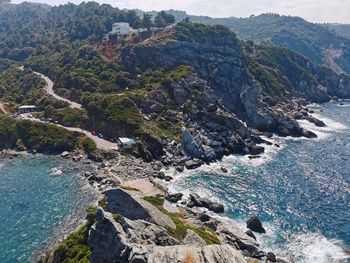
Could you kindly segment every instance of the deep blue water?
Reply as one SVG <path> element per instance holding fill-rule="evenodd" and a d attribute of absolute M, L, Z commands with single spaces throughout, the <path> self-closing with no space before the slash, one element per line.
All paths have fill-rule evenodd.
<path fill-rule="evenodd" d="M 283 256 L 293 262 L 349 262 L 349 252 L 345 249 L 350 246 L 350 102 L 343 106 L 336 103 L 329 103 L 315 108 L 318 115 L 325 119 L 329 127 L 320 129 L 308 123 L 307 127 L 314 129 L 319 134 L 319 139 L 313 140 L 288 140 L 276 138 L 282 149 L 275 147 L 269 147 L 263 159 L 250 161 L 245 157 L 229 157 L 220 163 L 205 167 L 193 172 L 187 172 L 188 177 L 180 177 L 174 190 L 195 191 L 219 199 L 225 203 L 227 208 L 227 216 L 233 219 L 244 227 L 244 221 L 251 215 L 258 214 L 268 230 L 268 234 L 259 236 L 263 248 L 276 250 Z M 223 175 L 220 171 L 220 166 L 228 167 L 233 172 L 229 175 Z"/>
<path fill-rule="evenodd" d="M 21 263 L 32 262 L 34 254 L 39 250 L 44 248 L 49 240 L 60 232 L 59 227 L 65 228 L 67 223 L 73 223 L 73 216 L 82 217 L 85 206 L 94 200 L 95 196 L 80 176 L 76 176 L 81 168 L 57 157 L 36 155 L 35 157 L 21 157 L 7 161 L 2 161 L 0 169 L 0 257 L 0 263 Z M 60 176 L 54 176 L 49 174 L 52 167 L 62 167 L 64 174 Z"/>

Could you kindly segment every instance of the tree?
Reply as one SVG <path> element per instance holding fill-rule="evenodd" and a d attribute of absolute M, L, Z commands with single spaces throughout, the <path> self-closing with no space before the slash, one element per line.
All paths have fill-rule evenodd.
<path fill-rule="evenodd" d="M 126 15 L 127 22 L 129 23 L 132 28 L 136 29 L 142 27 L 142 22 L 140 18 L 137 14 L 136 11 L 132 10 L 129 10 Z"/>
<path fill-rule="evenodd" d="M 169 14 L 168 15 L 165 11 L 161 11 L 156 15 L 154 23 L 155 23 L 156 27 L 165 27 L 174 23 L 175 23 L 175 17 L 173 15 Z"/>
<path fill-rule="evenodd" d="M 9 3 L 12 1 L 10 0 L 0 0 L 0 6 L 2 4 Z"/>
<path fill-rule="evenodd" d="M 149 29 L 154 26 L 154 24 L 152 20 L 152 15 L 148 14 L 144 14 L 142 21 L 143 27 L 147 28 L 148 29 Z"/>
<path fill-rule="evenodd" d="M 159 28 L 167 26 L 166 25 L 166 23 L 164 19 L 160 14 L 161 13 L 158 13 L 155 18 L 154 22 L 155 26 Z"/>

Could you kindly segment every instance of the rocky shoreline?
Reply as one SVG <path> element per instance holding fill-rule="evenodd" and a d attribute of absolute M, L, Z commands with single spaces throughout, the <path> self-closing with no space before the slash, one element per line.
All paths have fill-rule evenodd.
<path fill-rule="evenodd" d="M 166 262 L 170 258 L 185 259 L 188 254 L 201 255 L 198 259 L 193 256 L 198 262 L 221 262 L 246 262 L 252 260 L 260 260 L 257 262 L 285 262 L 270 251 L 260 251 L 254 232 L 264 233 L 263 227 L 258 217 L 253 217 L 248 220 L 246 232 L 234 225 L 229 225 L 212 218 L 206 211 L 222 214 L 226 208 L 222 204 L 200 197 L 197 193 L 192 193 L 188 200 L 182 200 L 183 196 L 179 193 L 171 194 L 159 181 L 170 181 L 174 179 L 163 171 L 170 167 L 174 167 L 179 174 L 185 169 L 195 169 L 205 163 L 202 159 L 187 157 L 180 166 L 178 161 L 167 162 L 163 160 L 159 161 L 146 162 L 131 155 L 124 155 L 114 151 L 105 154 L 96 161 L 91 160 L 81 151 L 76 150 L 71 152 L 62 152 L 61 157 L 77 163 L 81 163 L 92 166 L 90 170 L 80 174 L 88 180 L 89 184 L 107 197 L 107 204 L 99 204 L 96 214 L 96 221 L 89 231 L 88 245 L 92 251 L 91 262 L 113 262 L 112 259 L 118 258 L 120 262 Z M 52 242 L 52 248 L 46 254 L 38 257 L 38 262 L 60 263 L 60 259 L 55 253 L 55 248 L 58 242 Z M 307 109 L 293 113 L 295 119 L 305 119 L 317 126 L 325 126 L 323 122 L 313 117 Z M 10 159 L 19 155 L 33 153 L 10 151 L 2 151 L 1 157 Z M 265 132 L 252 137 L 253 143 L 270 143 L 258 136 L 271 137 L 272 134 Z M 151 196 L 164 203 L 159 208 L 159 202 L 151 203 L 152 207 L 143 200 Z M 130 203 L 134 203 L 136 210 L 145 209 L 147 213 L 134 216 L 135 207 L 129 208 Z M 103 248 L 97 240 L 106 239 L 109 245 Z M 175 222 L 180 222 L 182 228 L 169 230 L 174 227 Z M 113 202 L 123 204 L 127 207 L 120 206 L 112 207 Z M 175 238 L 176 231 L 180 231 L 182 236 Z M 185 233 L 181 232 L 183 227 L 183 222 L 186 222 Z M 256 156 L 264 151 L 256 148 Z M 117 251 L 109 251 L 108 247 L 115 247 Z M 250 158 L 257 158 L 253 154 L 249 152 Z M 159 222 L 158 218 L 164 218 L 164 222 Z M 222 172 L 228 172 L 222 166 Z M 231 255 L 226 259 L 223 255 Z M 208 234 L 211 241 L 207 242 Z M 135 186 L 132 181 L 137 181 Z M 197 212 L 200 207 L 202 212 Z M 169 225 L 164 225 L 165 220 Z M 110 236 L 111 232 L 115 236 Z"/>

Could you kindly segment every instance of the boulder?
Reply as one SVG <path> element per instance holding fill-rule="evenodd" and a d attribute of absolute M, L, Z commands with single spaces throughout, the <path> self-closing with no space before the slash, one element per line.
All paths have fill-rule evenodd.
<path fill-rule="evenodd" d="M 183 244 L 188 245 L 201 247 L 206 245 L 206 242 L 196 233 L 190 229 L 187 230 L 187 234 L 186 236 L 183 240 Z"/>
<path fill-rule="evenodd" d="M 206 222 L 210 220 L 211 219 L 210 216 L 205 213 L 201 213 L 196 217 L 202 222 Z"/>
<path fill-rule="evenodd" d="M 275 254 L 271 252 L 268 252 L 267 255 L 267 260 L 271 261 L 272 262 L 277 262 L 277 259 Z"/>
<path fill-rule="evenodd" d="M 211 147 L 206 145 L 202 145 L 203 151 L 203 155 L 205 160 L 210 161 L 212 161 L 216 159 L 217 158 L 215 150 Z"/>
<path fill-rule="evenodd" d="M 117 262 L 117 259 L 121 259 L 125 258 L 125 254 L 127 247 L 127 243 L 124 230 L 120 224 L 114 221 L 112 214 L 106 212 L 101 209 L 97 209 L 96 223 L 91 228 L 89 232 L 88 241 L 88 245 L 91 249 L 92 253 L 90 257 L 90 262 L 93 263 Z"/>
<path fill-rule="evenodd" d="M 191 202 L 195 205 L 193 206 L 200 207 L 204 207 L 204 203 L 203 203 L 204 201 L 199 195 L 195 193 L 191 193 L 190 196 L 190 202 L 188 203 L 192 203 Z"/>
<path fill-rule="evenodd" d="M 249 231 L 248 229 L 245 233 L 249 236 L 253 238 L 255 240 L 257 240 L 256 237 L 253 232 L 249 229 Z"/>
<path fill-rule="evenodd" d="M 210 210 L 216 213 L 223 213 L 224 211 L 224 205 L 220 203 L 216 202 L 212 202 L 209 207 L 209 211 Z"/>
<path fill-rule="evenodd" d="M 182 134 L 182 144 L 185 151 L 188 155 L 189 156 L 193 158 L 201 158 L 202 156 L 201 148 L 200 147 L 197 143 L 194 138 L 191 134 L 187 129 L 183 129 Z"/>
<path fill-rule="evenodd" d="M 174 194 L 170 194 L 165 197 L 165 199 L 172 203 L 176 203 L 182 199 L 183 195 L 182 193 L 176 193 Z"/>
<path fill-rule="evenodd" d="M 302 130 L 302 136 L 306 137 L 307 138 L 317 138 L 317 135 L 314 133 L 310 131 L 303 129 Z"/>
<path fill-rule="evenodd" d="M 201 166 L 203 163 L 202 161 L 198 160 L 194 159 L 196 160 L 189 160 L 185 162 L 185 167 L 188 169 L 195 169 Z"/>
<path fill-rule="evenodd" d="M 146 201 L 124 190 L 119 188 L 120 189 L 114 189 L 108 190 L 103 193 L 107 198 L 107 211 L 113 213 L 117 213 L 122 216 L 132 220 L 139 220 L 137 219 L 145 220 L 163 227 L 168 228 L 177 229 L 174 223 L 169 216 L 164 214 L 152 205 Z"/>
<path fill-rule="evenodd" d="M 221 171 L 224 173 L 228 173 L 228 169 L 224 167 L 221 167 Z"/>
<path fill-rule="evenodd" d="M 69 156 L 71 154 L 67 151 L 65 151 L 61 153 L 61 157 L 65 157 L 64 158 Z"/>
<path fill-rule="evenodd" d="M 133 221 L 126 218 L 121 217 L 119 221 L 120 225 L 122 226 L 127 238 L 127 242 L 131 244 L 138 244 L 164 246 L 170 246 L 177 245 L 181 244 L 180 241 L 169 235 L 166 229 L 149 222 L 142 220 L 135 220 Z"/>
<path fill-rule="evenodd" d="M 227 243 L 231 245 L 237 245 L 240 250 L 244 251 L 244 250 L 248 251 L 250 255 L 255 252 L 259 251 L 258 247 L 258 243 L 253 238 L 249 236 L 236 226 L 235 225 L 219 224 L 216 231 L 226 242 Z"/>
<path fill-rule="evenodd" d="M 258 216 L 252 216 L 252 217 L 248 219 L 247 224 L 247 228 L 255 232 L 260 233 L 266 233 L 266 231 L 263 227 L 261 222 Z"/>

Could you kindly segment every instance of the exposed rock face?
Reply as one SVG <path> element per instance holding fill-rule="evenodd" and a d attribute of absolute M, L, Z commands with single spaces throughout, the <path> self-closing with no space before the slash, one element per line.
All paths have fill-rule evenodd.
<path fill-rule="evenodd" d="M 172 263 L 185 262 L 208 263 L 216 263 L 220 262 L 225 263 L 244 263 L 246 262 L 244 258 L 239 251 L 232 247 L 227 245 L 211 245 L 209 246 L 200 247 L 186 246 L 160 247 L 153 247 L 133 248 L 130 253 L 129 262 L 146 263 L 156 263 L 165 262 Z"/>
<path fill-rule="evenodd" d="M 215 212 L 216 213 L 222 213 L 224 212 L 224 208 L 223 204 L 216 202 L 214 202 L 210 200 L 205 198 L 201 198 L 198 194 L 194 193 L 191 193 L 190 196 L 190 201 L 188 206 L 191 207 L 195 206 L 198 207 L 204 207 L 211 211 Z"/>
<path fill-rule="evenodd" d="M 250 236 L 249 236 L 240 229 L 237 227 L 233 225 L 227 225 L 221 224 L 217 227 L 217 231 L 224 240 L 229 244 L 234 245 L 236 244 L 239 248 L 240 250 L 247 251 L 248 255 L 252 256 L 259 251 L 258 244 L 255 239 L 254 239 Z"/>
<path fill-rule="evenodd" d="M 108 200 L 107 210 L 112 213 L 117 213 L 122 216 L 132 220 L 136 220 L 140 219 L 148 221 L 164 227 L 176 228 L 174 222 L 166 215 L 162 213 L 157 209 L 153 206 L 147 202 L 121 189 L 115 189 L 104 192 Z"/>
<path fill-rule="evenodd" d="M 92 227 L 89 234 L 88 243 L 93 252 L 90 259 L 92 263 L 96 263 L 117 262 L 117 259 L 126 260 L 127 243 L 126 239 L 126 235 L 121 225 L 115 222 L 113 218 L 112 214 L 104 212 L 102 209 L 97 209 L 97 215 L 96 224 Z"/>
<path fill-rule="evenodd" d="M 183 241 L 184 244 L 187 245 L 193 246 L 197 246 L 201 247 L 206 245 L 205 241 L 196 233 L 193 231 L 189 229 L 187 230 L 187 234 Z"/>
<path fill-rule="evenodd" d="M 253 231 L 259 233 L 266 233 L 266 230 L 264 229 L 260 220 L 257 216 L 252 216 L 247 222 L 247 228 L 248 228 Z"/>

